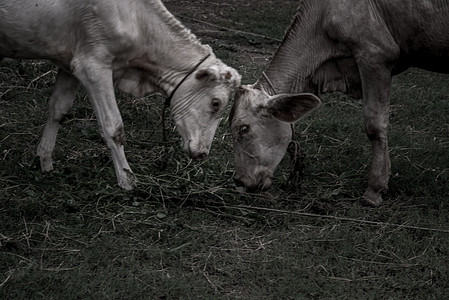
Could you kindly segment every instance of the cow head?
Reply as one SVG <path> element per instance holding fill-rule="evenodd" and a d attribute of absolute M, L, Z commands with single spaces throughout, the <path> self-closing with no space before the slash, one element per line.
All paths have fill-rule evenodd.
<path fill-rule="evenodd" d="M 177 130 L 181 136 L 183 141 L 183 149 L 189 154 L 191 158 L 201 159 L 207 156 L 216 130 L 224 112 L 227 107 L 231 93 L 240 85 L 240 76 L 237 71 L 232 68 L 227 66 L 217 59 L 208 63 L 209 60 L 201 65 L 196 71 L 189 75 L 176 91 L 171 101 L 172 114 Z"/>
<path fill-rule="evenodd" d="M 296 121 L 320 105 L 320 101 L 314 94 L 283 94 L 270 96 L 265 91 L 248 86 L 243 86 L 237 91 L 230 118 L 230 125 L 234 142 L 235 164 L 235 178 L 237 182 L 251 190 L 261 190 L 268 189 L 271 185 L 271 179 L 276 168 L 285 154 L 292 137 L 291 123 Z"/>

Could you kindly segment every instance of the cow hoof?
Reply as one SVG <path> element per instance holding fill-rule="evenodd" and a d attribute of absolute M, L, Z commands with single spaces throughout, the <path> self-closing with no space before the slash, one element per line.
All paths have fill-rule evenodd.
<path fill-rule="evenodd" d="M 136 185 L 136 181 L 135 177 L 131 171 L 129 170 L 124 170 L 126 171 L 126 175 L 124 177 L 118 178 L 118 186 L 128 191 L 133 189 Z"/>
<path fill-rule="evenodd" d="M 52 157 L 48 158 L 41 157 L 40 159 L 40 163 L 41 169 L 43 172 L 48 172 L 53 171 L 54 167 L 53 169 Z"/>
<path fill-rule="evenodd" d="M 130 183 L 127 181 L 123 181 L 125 180 L 118 182 L 119 187 L 125 190 L 129 190 L 127 191 L 133 190 L 133 189 L 135 186 L 136 185 L 135 182 Z"/>
<path fill-rule="evenodd" d="M 368 188 L 365 192 L 363 196 L 363 202 L 368 205 L 374 207 L 379 207 L 382 203 L 383 202 L 382 198 L 381 193 L 377 192 L 377 193 Z"/>

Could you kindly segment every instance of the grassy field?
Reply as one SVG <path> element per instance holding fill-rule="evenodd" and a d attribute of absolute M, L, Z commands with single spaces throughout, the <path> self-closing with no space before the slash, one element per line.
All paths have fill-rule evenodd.
<path fill-rule="evenodd" d="M 201 163 L 190 161 L 182 151 L 178 134 L 170 130 L 167 143 L 163 143 L 160 119 L 163 97 L 153 96 L 137 99 L 118 93 L 127 136 L 126 155 L 140 183 L 134 191 L 127 192 L 117 188 L 110 153 L 98 134 L 95 117 L 83 90 L 78 93 L 75 106 L 60 130 L 55 153 L 55 172 L 42 174 L 35 153 L 47 115 L 46 102 L 53 89 L 56 68 L 46 62 L 5 60 L 0 65 L 0 299 L 445 299 L 449 293 L 449 76 L 412 69 L 396 77 L 393 83 L 390 132 L 389 139 L 393 173 L 384 203 L 379 209 L 362 206 L 359 201 L 366 186 L 371 151 L 362 126 L 361 102 L 338 94 L 326 95 L 320 109 L 295 126 L 306 157 L 304 175 L 296 182 L 289 181 L 289 158 L 285 159 L 276 174 L 273 189 L 262 194 L 248 194 L 236 188 L 232 182 L 233 168 L 232 142 L 225 117 L 216 135 L 210 157 Z M 243 6 L 240 1 L 172 1 L 164 2 L 203 42 L 212 45 L 216 54 L 244 75 L 244 83 L 253 83 L 269 61 L 295 12 L 297 1 L 249 1 Z"/>

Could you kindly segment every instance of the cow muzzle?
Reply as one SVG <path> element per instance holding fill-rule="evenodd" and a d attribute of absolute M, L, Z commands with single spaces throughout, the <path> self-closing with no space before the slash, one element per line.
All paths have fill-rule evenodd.
<path fill-rule="evenodd" d="M 207 157 L 209 153 L 209 149 L 201 145 L 196 146 L 192 145 L 191 141 L 187 141 L 189 142 L 185 143 L 184 150 L 188 153 L 190 158 L 200 161 L 206 158 Z"/>
<path fill-rule="evenodd" d="M 261 192 L 270 189 L 272 182 L 271 178 L 262 173 L 260 173 L 255 177 L 257 178 L 251 178 L 247 176 L 236 176 L 235 175 L 234 180 L 237 186 L 246 187 L 247 191 L 250 192 Z"/>

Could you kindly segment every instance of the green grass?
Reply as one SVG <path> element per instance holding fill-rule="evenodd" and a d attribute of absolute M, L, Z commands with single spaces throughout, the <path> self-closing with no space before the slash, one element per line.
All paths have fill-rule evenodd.
<path fill-rule="evenodd" d="M 276 173 L 273 189 L 261 194 L 247 194 L 238 190 L 232 182 L 233 168 L 232 143 L 225 117 L 217 133 L 210 157 L 204 162 L 192 162 L 181 151 L 179 134 L 169 131 L 167 144 L 163 142 L 160 121 L 163 97 L 155 96 L 138 99 L 122 94 L 117 94 L 127 134 L 126 155 L 139 181 L 136 190 L 126 192 L 117 187 L 109 151 L 99 136 L 95 118 L 83 91 L 78 94 L 75 105 L 59 133 L 55 155 L 55 172 L 42 174 L 34 154 L 47 116 L 46 101 L 53 88 L 55 68 L 48 63 L 5 60 L 0 65 L 0 299 L 445 299 L 449 290 L 449 215 L 448 198 L 449 90 L 448 76 L 412 69 L 394 78 L 391 103 L 390 151 L 393 174 L 384 204 L 379 208 L 364 207 L 359 201 L 366 185 L 370 156 L 370 146 L 363 130 L 361 102 L 338 94 L 326 95 L 321 108 L 295 126 L 306 158 L 304 173 L 299 183 L 289 182 L 289 158 L 285 159 Z M 175 13 L 234 29 L 245 30 L 275 38 L 281 38 L 294 12 L 295 2 L 241 5 L 236 1 L 225 2 L 171 1 L 166 3 Z M 267 39 L 217 29 L 192 21 L 184 20 L 205 43 L 210 43 L 219 57 L 239 70 L 247 84 L 255 81 L 276 49 L 276 43 Z"/>

